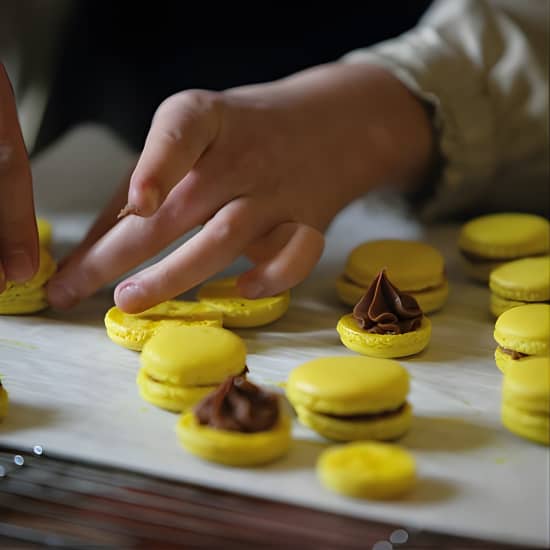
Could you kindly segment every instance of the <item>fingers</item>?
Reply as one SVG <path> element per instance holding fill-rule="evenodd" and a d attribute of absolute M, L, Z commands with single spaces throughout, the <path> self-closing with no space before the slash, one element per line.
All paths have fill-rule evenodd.
<path fill-rule="evenodd" d="M 128 197 L 128 205 L 139 215 L 150 216 L 158 209 L 172 188 L 180 182 L 193 167 L 215 139 L 219 128 L 220 120 L 219 104 L 215 93 L 199 91 L 187 91 L 168 98 L 157 110 L 142 153 L 131 179 Z"/>
<path fill-rule="evenodd" d="M 26 150 L 19 125 L 12 89 L 3 66 L 0 62 L 0 267 L 0 274 L 0 292 L 4 287 L 3 279 L 21 282 L 30 279 L 38 268 L 38 239 L 34 209 L 31 174 Z"/>
<path fill-rule="evenodd" d="M 228 186 L 223 186 L 218 193 L 212 193 L 211 184 L 203 181 L 197 176 L 193 176 L 175 188 L 168 199 L 152 217 L 146 218 L 131 216 L 123 219 L 106 234 L 81 254 L 65 264 L 61 270 L 51 279 L 47 286 L 48 300 L 52 306 L 61 309 L 69 308 L 107 283 L 114 280 L 157 254 L 170 244 L 195 227 L 204 223 L 230 199 Z"/>
<path fill-rule="evenodd" d="M 226 205 L 205 225 L 201 231 L 185 243 L 181 247 L 161 261 L 120 284 L 115 291 L 115 301 L 118 307 L 129 313 L 139 312 L 165 300 L 175 297 L 229 266 L 259 234 L 266 231 L 270 221 L 263 211 L 255 207 L 249 198 L 239 198 Z"/>
<path fill-rule="evenodd" d="M 303 281 L 314 267 L 321 257 L 324 247 L 324 237 L 319 231 L 306 225 L 295 223 L 286 223 L 278 226 L 269 234 L 253 244 L 247 251 L 252 260 L 261 262 L 255 268 L 240 277 L 238 284 L 243 295 L 250 299 L 273 295 L 284 291 Z"/>

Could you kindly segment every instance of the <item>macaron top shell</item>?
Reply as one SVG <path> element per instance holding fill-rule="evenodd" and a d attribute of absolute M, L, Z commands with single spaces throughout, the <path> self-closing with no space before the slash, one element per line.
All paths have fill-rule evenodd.
<path fill-rule="evenodd" d="M 463 251 L 489 259 L 513 258 L 546 253 L 550 248 L 550 223 L 544 217 L 523 213 L 500 213 L 477 217 L 464 224 L 459 235 L 458 246 Z"/>
<path fill-rule="evenodd" d="M 441 285 L 445 281 L 444 259 L 440 252 L 432 246 L 422 242 L 409 240 L 383 239 L 363 243 L 352 250 L 348 257 L 345 270 L 346 275 L 358 284 L 367 285 L 374 280 L 380 271 L 385 269 L 388 277 L 396 287 L 404 291 L 420 290 Z"/>
<path fill-rule="evenodd" d="M 489 284 L 492 291 L 502 297 L 514 300 L 537 301 L 545 301 L 550 300 L 550 254 L 545 256 L 525 258 L 508 262 L 495 269 L 491 272 Z"/>
<path fill-rule="evenodd" d="M 529 355 L 547 355 L 549 351 L 550 329 L 550 304 L 535 303 L 512 308 L 501 314 L 495 323 L 494 338 L 500 346 Z"/>
<path fill-rule="evenodd" d="M 140 358 L 142 366 L 148 374 L 158 381 L 172 384 L 189 385 L 207 385 L 220 383 L 228 376 L 241 373 L 245 367 L 247 350 L 244 341 L 236 334 L 226 329 L 218 327 L 196 326 L 168 326 L 162 328 L 145 343 Z"/>
<path fill-rule="evenodd" d="M 503 383 L 503 394 L 508 403 L 512 403 L 518 408 L 528 411 L 550 413 L 550 356 L 537 356 L 514 362 L 507 367 Z"/>
<path fill-rule="evenodd" d="M 289 376 L 287 386 L 287 395 L 291 403 L 301 405 L 320 413 L 347 415 L 375 413 L 395 409 L 405 402 L 409 389 L 409 375 L 405 368 L 393 360 L 361 356 L 337 356 L 318 358 L 307 362 L 295 368 Z"/>

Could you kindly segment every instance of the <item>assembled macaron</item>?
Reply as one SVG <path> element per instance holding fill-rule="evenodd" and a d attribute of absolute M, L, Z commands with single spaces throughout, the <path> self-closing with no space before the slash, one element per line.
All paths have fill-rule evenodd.
<path fill-rule="evenodd" d="M 140 356 L 141 368 L 138 373 L 137 382 L 140 394 L 143 399 L 161 408 L 175 412 L 187 411 L 205 396 L 213 391 L 228 376 L 246 373 L 246 347 L 244 342 L 238 335 L 224 328 L 204 326 L 185 326 L 165 326 L 145 342 Z"/>
<path fill-rule="evenodd" d="M 128 314 L 114 306 L 107 311 L 104 320 L 107 334 L 112 341 L 119 345 L 132 350 L 140 351 L 145 343 L 149 339 L 161 329 L 167 326 L 182 326 L 197 325 L 222 327 L 223 314 L 219 311 L 199 302 L 188 301 L 170 300 L 161 303 L 139 314 Z"/>
<path fill-rule="evenodd" d="M 410 491 L 416 483 L 416 462 L 413 456 L 405 449 L 394 444 L 369 441 L 359 441 L 331 447 L 323 451 L 317 460 L 316 471 L 321 484 L 329 490 L 351 497 L 378 500 L 386 500 L 398 498 Z"/>
<path fill-rule="evenodd" d="M 295 410 L 300 422 L 326 438 L 337 441 L 348 441 L 365 439 L 378 440 L 390 440 L 402 436 L 410 428 L 412 417 L 412 406 L 406 401 L 409 388 L 409 375 L 406 369 L 397 362 L 392 360 L 357 356 L 334 356 L 314 359 L 299 366 L 291 371 L 286 386 L 286 395 Z"/>
<path fill-rule="evenodd" d="M 181 416 L 176 428 L 177 435 L 181 444 L 188 452 L 206 460 L 231 466 L 248 467 L 261 465 L 275 460 L 281 457 L 288 451 L 291 440 L 291 423 L 281 404 L 279 396 L 254 384 L 242 376 L 230 376 L 213 392 L 204 398 L 189 412 Z"/>
<path fill-rule="evenodd" d="M 503 424 L 508 430 L 519 436 L 544 445 L 550 445 L 550 356 L 535 356 L 526 359 L 519 363 L 509 365 L 503 378 L 501 416 Z"/>
<path fill-rule="evenodd" d="M 540 302 L 546 303 L 550 302 L 550 255 L 526 258 L 505 263 L 493 270 L 490 275 L 489 284 L 491 290 L 490 309 L 494 316 L 497 317 L 507 310 L 517 306 Z"/>
<path fill-rule="evenodd" d="M 391 283 L 383 269 L 378 275 L 367 290 L 365 294 L 355 306 L 352 313 L 344 315 L 339 319 L 336 329 L 343 344 L 348 348 L 360 354 L 384 358 L 396 358 L 412 355 L 420 352 L 428 345 L 431 337 L 431 322 L 425 315 L 414 298 L 402 292 Z"/>
<path fill-rule="evenodd" d="M 381 271 L 385 270 L 389 279 L 403 292 L 413 297 L 425 313 L 430 313 L 441 309 L 446 302 L 449 291 L 444 258 L 438 250 L 427 243 L 412 240 L 382 239 L 366 242 L 354 248 L 348 256 L 344 273 L 339 276 L 336 282 L 336 289 L 339 297 L 343 303 L 353 306 L 358 302 Z"/>
<path fill-rule="evenodd" d="M 230 328 L 246 328 L 257 327 L 269 324 L 281 318 L 287 312 L 290 302 L 290 290 L 273 296 L 255 299 L 246 299 L 240 295 L 235 276 L 209 281 L 200 287 L 197 294 L 197 299 L 204 304 L 223 313 L 223 326 Z"/>
<path fill-rule="evenodd" d="M 510 212 L 490 214 L 474 218 L 463 225 L 459 234 L 458 245 L 467 275 L 476 280 L 485 283 L 489 280 L 491 271 L 504 263 L 517 259 L 547 254 L 550 250 L 550 222 L 544 217 L 531 214 Z"/>
<path fill-rule="evenodd" d="M 504 373 L 512 365 L 522 363 L 525 358 L 533 356 L 548 356 L 550 351 L 550 304 L 538 303 L 518 306 L 508 310 L 501 314 L 496 321 L 493 334 L 498 345 L 495 351 L 495 359 L 497 366 Z"/>
<path fill-rule="evenodd" d="M 57 268 L 56 263 L 46 248 L 41 247 L 39 254 L 39 268 L 33 277 L 29 280 L 23 283 L 18 283 L 11 281 L 7 281 L 5 290 L 0 293 L 0 315 L 12 315 L 36 313 L 47 308 L 48 304 L 44 287 L 48 280 L 55 272 Z"/>

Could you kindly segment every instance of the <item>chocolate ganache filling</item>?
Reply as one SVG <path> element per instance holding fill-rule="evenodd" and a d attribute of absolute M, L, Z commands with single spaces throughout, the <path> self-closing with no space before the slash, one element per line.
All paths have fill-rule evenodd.
<path fill-rule="evenodd" d="M 245 376 L 230 376 L 213 392 L 205 397 L 195 408 L 194 412 L 200 424 L 209 426 L 217 429 L 250 433 L 269 430 L 277 423 L 279 412 L 278 398 L 275 394 L 267 392 L 248 381 Z"/>
<path fill-rule="evenodd" d="M 383 269 L 371 284 L 362 298 L 354 307 L 353 316 L 361 328 L 369 333 L 384 334 L 400 334 L 410 332 L 419 328 L 422 321 L 423 313 L 416 300 L 411 296 L 401 292 L 389 281 Z"/>

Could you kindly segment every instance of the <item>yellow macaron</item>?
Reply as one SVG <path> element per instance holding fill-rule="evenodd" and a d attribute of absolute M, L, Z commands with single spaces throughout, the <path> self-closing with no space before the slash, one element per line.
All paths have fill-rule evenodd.
<path fill-rule="evenodd" d="M 7 416 L 9 399 L 8 394 L 8 393 L 4 387 L 1 380 L 0 381 L 0 421 Z"/>
<path fill-rule="evenodd" d="M 49 221 L 44 218 L 38 217 L 36 220 L 40 246 L 50 249 L 49 248 L 52 242 L 52 227 Z"/>
<path fill-rule="evenodd" d="M 219 311 L 199 302 L 170 300 L 161 303 L 139 314 L 127 314 L 115 306 L 108 310 L 104 319 L 107 334 L 112 341 L 119 345 L 132 350 L 140 351 L 146 341 L 163 327 L 170 326 L 179 326 L 198 325 L 222 327 L 223 314 Z"/>
<path fill-rule="evenodd" d="M 493 270 L 490 275 L 489 284 L 491 291 L 491 311 L 496 318 L 508 309 L 529 303 L 550 301 L 550 255 L 526 258 L 505 263 Z"/>
<path fill-rule="evenodd" d="M 232 376 L 227 379 L 212 393 L 207 396 L 196 405 L 193 410 L 182 415 L 176 427 L 177 436 L 182 446 L 189 452 L 203 459 L 231 466 L 251 467 L 271 462 L 287 453 L 291 440 L 291 423 L 282 406 L 278 395 L 264 390 L 241 376 Z"/>
<path fill-rule="evenodd" d="M 448 297 L 449 287 L 445 271 L 445 260 L 437 249 L 426 243 L 412 240 L 384 239 L 365 242 L 353 249 L 348 256 L 344 273 L 339 276 L 336 282 L 336 289 L 339 297 L 347 305 L 355 305 L 365 293 L 380 271 L 385 270 L 389 279 L 404 292 L 414 297 L 425 313 L 433 312 L 443 307 Z"/>
<path fill-rule="evenodd" d="M 522 305 L 508 310 L 501 314 L 496 321 L 493 336 L 498 345 L 495 354 L 495 360 L 498 367 L 501 371 L 506 372 L 510 366 L 518 362 L 523 362 L 524 358 L 530 356 L 548 356 L 550 351 L 550 304 L 535 303 L 535 304 Z"/>
<path fill-rule="evenodd" d="M 286 395 L 294 408 L 301 423 L 331 440 L 346 441 L 365 439 L 388 440 L 400 437 L 409 429 L 412 419 L 412 408 L 406 399 L 409 389 L 409 374 L 397 361 L 359 356 L 335 356 L 320 358 L 309 361 L 297 367 L 291 372 L 286 385 Z"/>
<path fill-rule="evenodd" d="M 469 276 L 481 282 L 487 282 L 493 269 L 511 260 L 546 254 L 550 251 L 550 222 L 543 217 L 531 214 L 510 212 L 485 215 L 474 218 L 463 225 L 459 233 L 458 246 L 464 261 L 465 270 Z"/>
<path fill-rule="evenodd" d="M 236 276 L 209 281 L 199 288 L 197 297 L 200 302 L 223 313 L 223 323 L 226 328 L 246 328 L 262 326 L 273 322 L 282 317 L 288 309 L 290 301 L 290 294 L 288 290 L 274 296 L 256 299 L 247 299 L 239 295 Z"/>
<path fill-rule="evenodd" d="M 509 430 L 517 435 L 542 444 L 550 445 L 550 357 L 531 357 L 519 363 L 510 365 L 505 372 L 502 388 L 502 403 L 501 414 L 503 425 Z"/>
<path fill-rule="evenodd" d="M 211 392 L 228 376 L 240 374 L 246 371 L 246 345 L 239 336 L 224 328 L 204 326 L 185 326 L 166 326 L 159 330 L 145 342 L 140 356 L 141 368 L 138 373 L 137 382 L 140 394 L 143 399 L 161 408 L 176 412 L 186 411 Z"/>
<path fill-rule="evenodd" d="M 386 275 L 385 271 L 381 271 L 361 299 L 355 306 L 352 313 L 344 315 L 339 319 L 336 329 L 340 337 L 341 342 L 348 348 L 358 353 L 375 357 L 390 358 L 397 358 L 411 355 L 421 352 L 428 344 L 431 337 L 431 322 L 423 313 L 416 300 L 409 295 L 403 293 L 393 285 Z"/>
<path fill-rule="evenodd" d="M 409 492 L 415 486 L 417 476 L 415 459 L 407 450 L 394 444 L 369 441 L 360 441 L 332 447 L 327 449 L 321 453 L 317 461 L 316 469 L 318 477 L 323 486 L 330 490 L 350 497 L 380 500 L 395 499 Z"/>
<path fill-rule="evenodd" d="M 7 281 L 5 291 L 0 293 L 0 315 L 11 315 L 35 313 L 48 307 L 44 286 L 49 279 L 55 272 L 57 267 L 55 262 L 46 248 L 40 247 L 39 267 L 35 275 L 29 280 L 23 283 L 16 283 L 12 281 Z"/>

